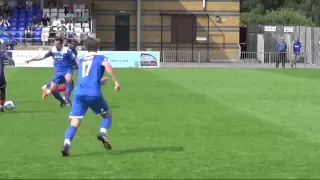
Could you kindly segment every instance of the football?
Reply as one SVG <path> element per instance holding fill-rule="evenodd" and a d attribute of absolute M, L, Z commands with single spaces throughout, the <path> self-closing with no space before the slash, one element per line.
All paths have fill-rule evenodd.
<path fill-rule="evenodd" d="M 13 101 L 6 101 L 4 105 L 4 106 L 7 111 L 11 111 L 15 109 L 15 103 L 14 105 Z"/>

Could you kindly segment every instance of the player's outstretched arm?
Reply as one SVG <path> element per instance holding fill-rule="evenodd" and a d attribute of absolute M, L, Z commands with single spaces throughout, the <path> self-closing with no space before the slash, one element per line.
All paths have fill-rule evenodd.
<path fill-rule="evenodd" d="M 40 61 L 52 56 L 53 56 L 53 54 L 51 50 L 49 51 L 44 55 L 39 55 L 29 60 L 25 61 L 26 65 L 27 64 L 34 61 Z"/>
<path fill-rule="evenodd" d="M 104 66 L 105 69 L 112 78 L 113 82 L 114 80 L 115 86 L 115 90 L 119 91 L 120 89 L 120 84 L 116 76 L 113 71 L 111 64 L 107 61 L 103 61 L 102 66 Z"/>

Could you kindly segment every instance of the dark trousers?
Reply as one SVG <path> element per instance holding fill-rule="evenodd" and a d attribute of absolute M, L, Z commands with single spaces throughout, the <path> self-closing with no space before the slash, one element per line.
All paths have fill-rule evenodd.
<path fill-rule="evenodd" d="M 282 64 L 283 69 L 285 67 L 286 59 L 286 52 L 280 52 L 276 60 L 276 66 L 278 69 L 279 66 L 280 61 Z"/>

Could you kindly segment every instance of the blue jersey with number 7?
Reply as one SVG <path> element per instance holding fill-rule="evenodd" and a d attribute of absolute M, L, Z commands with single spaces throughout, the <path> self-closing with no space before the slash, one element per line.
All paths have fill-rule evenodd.
<path fill-rule="evenodd" d="M 80 59 L 78 63 L 78 80 L 74 93 L 75 96 L 102 96 L 101 83 L 101 79 L 103 76 L 105 69 L 102 65 L 103 62 L 108 60 L 105 56 L 101 55 L 92 54 L 91 56 L 90 54 Z"/>

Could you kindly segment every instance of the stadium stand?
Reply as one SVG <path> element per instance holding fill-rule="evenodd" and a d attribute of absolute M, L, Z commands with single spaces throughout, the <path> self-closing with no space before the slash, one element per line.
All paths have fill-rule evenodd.
<path fill-rule="evenodd" d="M 12 49 L 15 44 L 20 43 L 29 45 L 33 44 L 37 45 L 48 43 L 46 42 L 52 43 L 52 39 L 58 36 L 69 38 L 75 38 L 80 42 L 82 38 L 91 32 L 90 23 L 90 13 L 88 8 L 84 4 L 63 5 L 63 8 L 47 8 L 41 9 L 39 4 L 33 4 L 27 1 L 24 7 L 19 6 L 15 4 L 2 5 L 0 15 L 4 16 L 0 20 L 0 38 L 4 40 L 8 47 Z"/>

